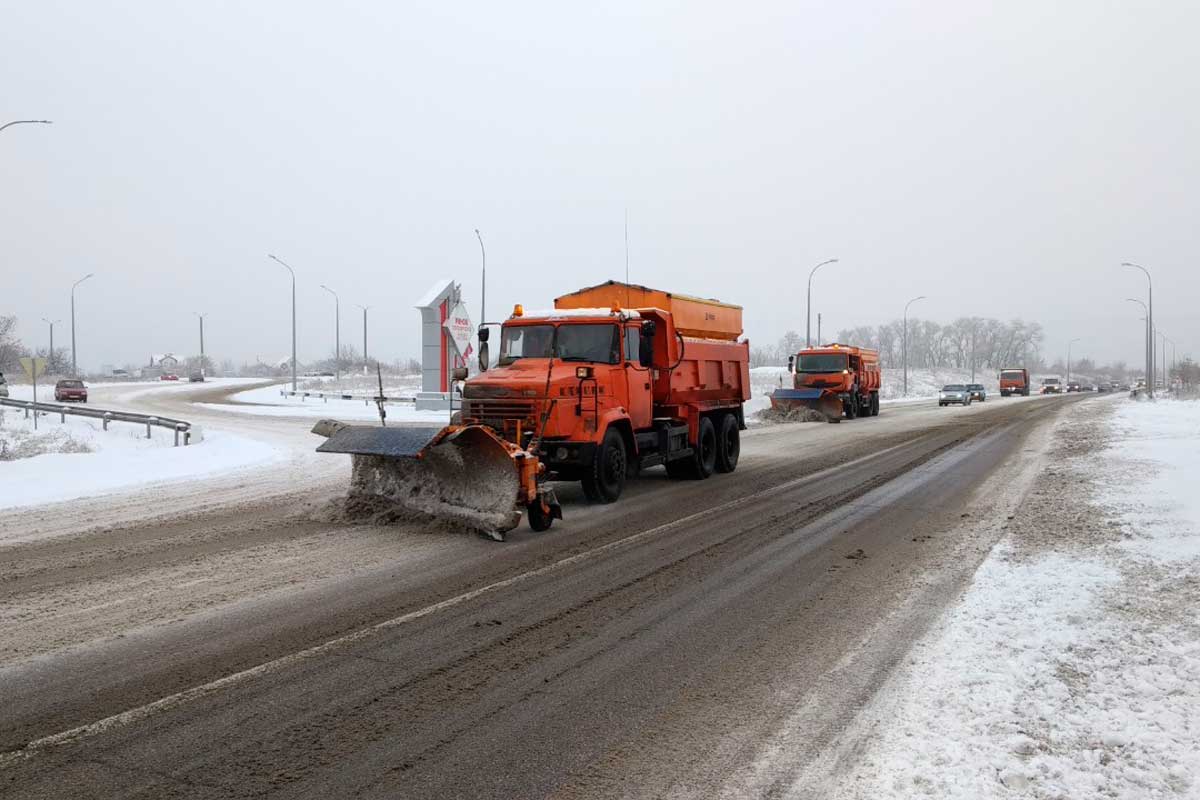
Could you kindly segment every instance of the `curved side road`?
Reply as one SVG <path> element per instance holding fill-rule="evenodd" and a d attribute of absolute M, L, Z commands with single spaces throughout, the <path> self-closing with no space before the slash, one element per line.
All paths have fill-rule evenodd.
<path fill-rule="evenodd" d="M 782 679 L 817 685 L 854 664 L 848 703 L 871 688 L 971 572 L 991 541 L 956 537 L 964 510 L 978 505 L 977 488 L 1021 449 L 1027 433 L 1072 402 L 1007 404 L 977 415 L 940 416 L 936 425 L 871 433 L 865 425 L 841 427 L 838 456 L 807 459 L 786 452 L 786 431 L 727 481 L 635 487 L 628 502 L 580 513 L 569 536 L 531 537 L 507 549 L 466 541 L 453 547 L 457 567 L 431 555 L 428 574 L 366 572 L 315 588 L 288 610 L 283 603 L 230 617 L 14 664 L 0 672 L 8 706 L 0 787 L 16 796 L 303 796 L 315 794 L 415 797 L 628 796 L 658 780 L 698 795 L 711 792 L 782 712 L 773 701 Z M 54 572 L 26 572 L 27 591 Z M 252 620 L 260 625 L 255 636 L 238 638 Z M 280 613 L 272 636 L 270 610 Z"/>

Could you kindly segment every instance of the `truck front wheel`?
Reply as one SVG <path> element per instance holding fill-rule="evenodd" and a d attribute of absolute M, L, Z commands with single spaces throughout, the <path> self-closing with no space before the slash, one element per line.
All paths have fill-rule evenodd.
<path fill-rule="evenodd" d="M 626 480 L 628 463 L 624 440 L 620 433 L 610 427 L 606 432 L 601 444 L 596 450 L 593 461 L 582 480 L 584 493 L 590 499 L 605 503 L 615 502 L 621 495 Z"/>
<path fill-rule="evenodd" d="M 740 432 L 735 414 L 726 414 L 722 416 L 718 438 L 718 450 L 716 460 L 716 471 L 723 473 L 733 472 L 736 468 L 740 454 Z"/>

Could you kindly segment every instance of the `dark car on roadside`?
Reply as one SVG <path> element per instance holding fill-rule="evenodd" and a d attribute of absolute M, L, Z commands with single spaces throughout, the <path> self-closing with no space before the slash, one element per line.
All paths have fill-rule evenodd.
<path fill-rule="evenodd" d="M 9 391 L 7 383 L 5 378 L 2 372 L 0 372 L 0 397 L 7 398 L 9 397 Z"/>
<path fill-rule="evenodd" d="M 977 400 L 983 403 L 986 399 L 986 392 L 985 387 L 981 384 L 976 383 L 966 384 L 966 388 L 971 396 L 972 400 Z"/>
<path fill-rule="evenodd" d="M 88 399 L 88 390 L 82 380 L 76 379 L 61 379 L 55 385 L 54 393 L 56 402 L 79 402 L 86 403 Z"/>
<path fill-rule="evenodd" d="M 188 382 L 205 382 L 205 377 L 202 372 L 194 371 L 189 374 Z"/>

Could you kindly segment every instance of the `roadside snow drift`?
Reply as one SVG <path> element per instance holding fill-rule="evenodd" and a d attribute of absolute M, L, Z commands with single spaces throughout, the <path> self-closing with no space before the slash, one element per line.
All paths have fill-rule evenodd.
<path fill-rule="evenodd" d="M 855 754 L 832 795 L 839 798 L 1137 798 L 1200 797 L 1200 498 L 1200 401 L 1119 402 L 1112 414 L 1085 414 L 1063 420 L 1057 429 L 1053 460 L 1045 466 L 1034 493 L 1037 515 L 1022 533 L 1019 522 L 982 565 L 962 600 L 910 654 L 909 665 L 893 678 L 846 736 L 844 751 Z"/>

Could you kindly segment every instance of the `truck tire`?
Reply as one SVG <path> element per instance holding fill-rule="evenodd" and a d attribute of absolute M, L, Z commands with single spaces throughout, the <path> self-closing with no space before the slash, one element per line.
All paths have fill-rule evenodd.
<path fill-rule="evenodd" d="M 611 503 L 616 501 L 622 493 L 627 474 L 628 463 L 624 440 L 618 431 L 610 427 L 606 432 L 601 444 L 596 450 L 593 461 L 581 482 L 585 494 L 589 499 L 604 503 Z"/>
<path fill-rule="evenodd" d="M 870 415 L 873 417 L 877 417 L 880 412 L 880 402 L 878 392 L 872 392 L 870 398 Z"/>
<path fill-rule="evenodd" d="M 543 532 L 550 529 L 553 523 L 553 516 L 544 511 L 543 512 L 541 500 L 536 499 L 527 505 L 527 516 L 529 527 L 536 532 Z"/>
<path fill-rule="evenodd" d="M 858 417 L 859 405 L 859 400 L 856 393 L 852 393 L 849 400 L 844 403 L 844 411 L 846 419 L 853 420 Z"/>
<path fill-rule="evenodd" d="M 726 414 L 721 417 L 717 439 L 718 445 L 716 459 L 716 471 L 722 473 L 731 473 L 736 469 L 740 454 L 740 432 L 736 416 L 732 414 Z"/>

